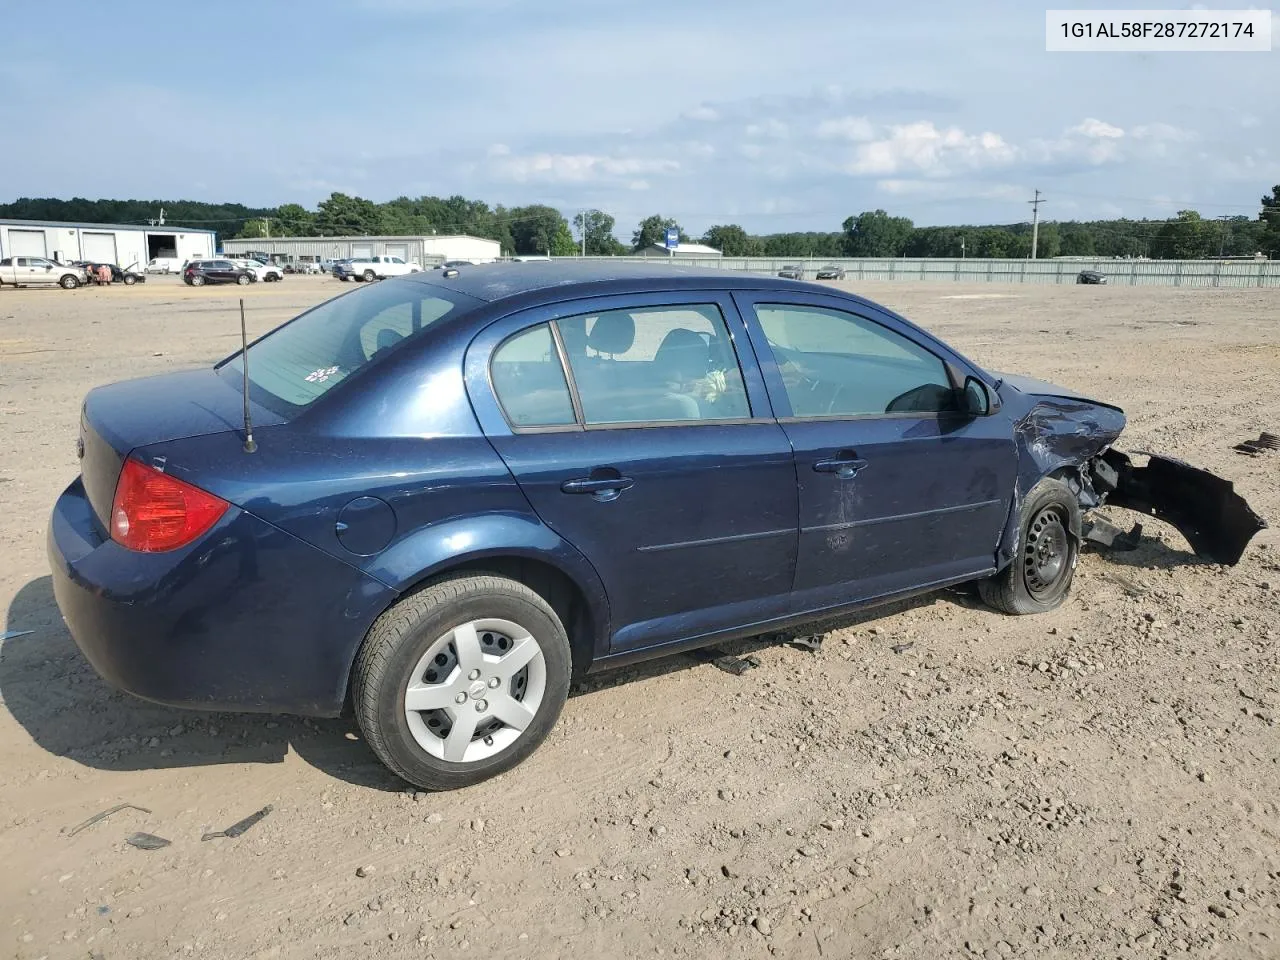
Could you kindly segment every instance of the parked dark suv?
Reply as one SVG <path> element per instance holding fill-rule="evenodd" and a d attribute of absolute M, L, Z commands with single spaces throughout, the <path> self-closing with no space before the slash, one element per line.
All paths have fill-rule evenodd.
<path fill-rule="evenodd" d="M 54 594 L 71 633 L 94 667 L 115 686 L 154 701 L 199 708 L 337 716 L 348 702 L 370 748 L 397 774 L 424 788 L 464 787 L 507 770 L 533 751 L 553 728 L 575 676 L 710 644 L 784 629 L 970 580 L 993 609 L 1017 615 L 1052 610 L 1068 597 L 1088 511 L 1104 502 L 1161 516 L 1185 532 L 1195 550 L 1234 564 L 1262 523 L 1225 480 L 1156 454 L 1137 464 L 1111 446 L 1126 423 L 1120 408 L 1038 380 L 986 371 L 898 314 L 834 288 L 714 269 L 561 262 L 473 266 L 362 285 L 283 324 L 216 366 L 102 386 L 87 395 L 80 419 L 80 475 L 57 500 L 48 536 Z"/>
<path fill-rule="evenodd" d="M 254 273 L 225 259 L 188 261 L 183 270 L 183 280 L 187 285 L 200 286 L 205 284 L 232 283 L 247 285 L 255 280 Z"/>

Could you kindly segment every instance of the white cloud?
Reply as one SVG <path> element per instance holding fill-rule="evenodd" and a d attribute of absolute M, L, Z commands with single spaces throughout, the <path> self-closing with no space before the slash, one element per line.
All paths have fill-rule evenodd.
<path fill-rule="evenodd" d="M 583 182 L 602 179 L 631 177 L 636 175 L 670 173 L 679 169 L 680 163 L 674 160 L 612 157 L 588 154 L 537 153 L 523 156 L 498 156 L 492 167 L 494 174 L 501 178 L 518 182 L 538 181 L 549 182 Z"/>
<path fill-rule="evenodd" d="M 1196 133 L 1170 124 L 1160 122 L 1134 126 L 1129 133 L 1134 139 L 1164 142 L 1186 142 L 1196 139 Z"/>
<path fill-rule="evenodd" d="M 1124 136 L 1124 129 L 1094 118 L 1086 118 L 1082 123 L 1070 129 L 1068 133 L 1076 134 L 1093 139 L 1116 139 Z"/>
<path fill-rule="evenodd" d="M 875 136 L 875 130 L 873 125 L 866 117 L 856 116 L 846 116 L 846 117 L 824 120 L 818 125 L 817 134 L 821 139 L 842 139 L 856 142 L 873 140 Z"/>
<path fill-rule="evenodd" d="M 773 139 L 786 139 L 789 133 L 789 129 L 786 124 L 776 119 L 771 118 L 761 122 L 748 124 L 745 129 L 747 137 L 757 137 Z"/>
<path fill-rule="evenodd" d="M 759 158 L 763 153 L 763 148 L 757 144 L 751 143 L 739 146 L 739 152 L 744 156 L 753 159 Z"/>
<path fill-rule="evenodd" d="M 682 116 L 686 119 L 705 122 L 714 122 L 719 120 L 719 113 L 712 107 L 705 105 L 700 105 L 684 112 Z"/>
<path fill-rule="evenodd" d="M 511 151 L 507 144 L 497 143 L 490 145 L 487 152 L 490 157 L 497 157 L 510 155 Z"/>
<path fill-rule="evenodd" d="M 1016 159 L 1018 152 L 999 135 L 991 132 L 968 134 L 955 126 L 940 130 L 929 120 L 891 127 L 889 137 L 861 145 L 855 150 L 854 159 L 845 166 L 846 172 L 857 175 L 874 175 L 888 177 L 903 171 L 942 177 L 957 170 L 968 170 L 1005 165 Z"/>

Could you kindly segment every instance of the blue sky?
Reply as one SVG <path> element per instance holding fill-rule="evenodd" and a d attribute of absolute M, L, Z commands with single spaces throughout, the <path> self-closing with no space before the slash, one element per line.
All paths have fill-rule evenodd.
<path fill-rule="evenodd" d="M 293 201 L 310 207 L 336 189 L 383 201 L 399 195 L 455 194 L 506 204 L 550 203 L 567 213 L 594 206 L 616 215 L 620 235 L 650 212 L 674 216 L 691 232 L 733 221 L 755 232 L 837 228 L 849 213 L 881 207 L 922 224 L 1027 220 L 1033 188 L 1045 192 L 1047 218 L 1165 216 L 1190 205 L 1208 216 L 1257 213 L 1259 197 L 1280 179 L 1280 54 L 1046 54 L 1043 3 L 912 1 L 870 4 L 844 0 L 709 0 L 683 4 L 581 0 L 361 0 L 190 5 L 72 0 L 56 5 L 5 3 L 0 48 L 0 201 L 20 196 L 182 198 L 270 205 Z M 103 112 L 87 108 L 91 95 L 111 105 Z M 83 23 L 84 29 L 55 29 L 52 22 Z"/>

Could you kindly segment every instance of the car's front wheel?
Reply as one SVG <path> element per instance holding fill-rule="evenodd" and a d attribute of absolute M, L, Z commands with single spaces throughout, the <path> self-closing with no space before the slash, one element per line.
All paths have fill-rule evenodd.
<path fill-rule="evenodd" d="M 251 281 L 250 276 L 241 274 L 243 275 L 239 275 L 236 282 L 240 285 L 248 285 Z"/>
<path fill-rule="evenodd" d="M 1069 593 L 1078 557 L 1079 542 L 1074 531 L 1080 529 L 1078 501 L 1070 488 L 1058 480 L 1044 479 L 1034 486 L 1024 501 L 1020 515 L 1018 556 L 1000 573 L 978 583 L 980 596 L 990 606 L 1008 614 L 1031 614 L 1049 611 L 1060 605 Z"/>
<path fill-rule="evenodd" d="M 77 288 L 80 284 L 75 276 L 69 274 L 62 277 L 59 284 L 65 289 L 69 290 Z"/>
<path fill-rule="evenodd" d="M 126 274 L 123 279 L 123 283 L 126 285 L 134 285 L 136 282 L 136 278 L 132 275 Z"/>
<path fill-rule="evenodd" d="M 352 696 L 357 720 L 371 748 L 392 771 L 412 784 L 432 791 L 471 786 L 513 767 L 532 753 L 553 728 L 567 697 L 572 663 L 568 639 L 560 619 L 544 599 L 523 584 L 503 577 L 481 574 L 441 579 L 396 604 L 373 625 L 357 657 L 352 680 Z"/>

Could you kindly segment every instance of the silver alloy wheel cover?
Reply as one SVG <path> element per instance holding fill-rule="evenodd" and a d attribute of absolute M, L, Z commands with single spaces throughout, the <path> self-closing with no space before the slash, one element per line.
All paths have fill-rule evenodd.
<path fill-rule="evenodd" d="M 484 618 L 461 623 L 434 641 L 416 663 L 400 693 L 408 728 L 417 744 L 432 757 L 454 763 L 470 763 L 490 758 L 514 744 L 533 720 L 542 703 L 546 687 L 546 661 L 540 646 L 529 630 L 511 621 L 497 618 Z"/>

